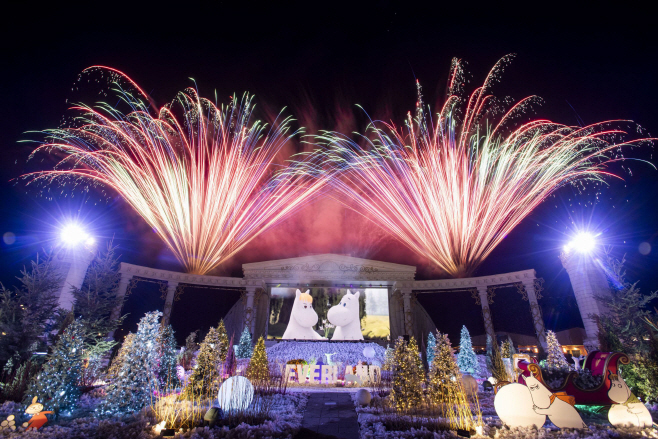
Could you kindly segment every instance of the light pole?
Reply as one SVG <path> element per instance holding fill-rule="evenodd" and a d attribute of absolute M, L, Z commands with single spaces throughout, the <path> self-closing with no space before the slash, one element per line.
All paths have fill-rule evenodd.
<path fill-rule="evenodd" d="M 96 243 L 94 238 L 90 235 L 78 224 L 69 224 L 60 231 L 59 245 L 56 249 L 54 256 L 55 268 L 63 280 L 59 293 L 59 297 L 58 302 L 60 307 L 68 310 L 72 310 L 74 299 L 71 291 L 73 287 L 81 288 L 88 268 L 95 255 L 96 249 Z"/>
<path fill-rule="evenodd" d="M 594 315 L 603 315 L 609 312 L 606 306 L 599 298 L 611 295 L 606 275 L 600 257 L 600 249 L 597 244 L 595 235 L 586 232 L 577 234 L 570 243 L 566 245 L 559 257 L 569 276 L 574 292 L 585 329 L 586 335 L 584 344 L 588 352 L 599 349 L 598 328 Z"/>

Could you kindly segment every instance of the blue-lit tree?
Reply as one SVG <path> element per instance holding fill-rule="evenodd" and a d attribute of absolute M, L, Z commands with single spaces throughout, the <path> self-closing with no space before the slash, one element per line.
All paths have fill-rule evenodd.
<path fill-rule="evenodd" d="M 242 333 L 235 353 L 236 357 L 242 359 L 247 358 L 251 358 L 253 351 L 252 340 L 251 335 L 247 328 L 245 327 Z"/>
<path fill-rule="evenodd" d="M 463 326 L 461 332 L 459 353 L 457 359 L 457 363 L 461 372 L 471 374 L 476 374 L 480 372 L 479 362 L 473 349 L 470 334 L 466 326 Z"/>

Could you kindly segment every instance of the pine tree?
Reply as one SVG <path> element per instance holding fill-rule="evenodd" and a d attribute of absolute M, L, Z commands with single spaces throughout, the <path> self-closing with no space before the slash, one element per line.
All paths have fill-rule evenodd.
<path fill-rule="evenodd" d="M 499 346 L 496 343 L 492 343 L 492 353 L 490 359 L 491 367 L 490 371 L 493 377 L 498 381 L 510 381 L 510 378 L 507 372 Z"/>
<path fill-rule="evenodd" d="M 196 365 L 181 396 L 183 399 L 212 398 L 219 388 L 219 367 L 223 362 L 220 357 L 222 344 L 218 329 L 211 327 L 208 333 L 201 344 L 197 358 Z"/>
<path fill-rule="evenodd" d="M 220 363 L 225 363 L 227 354 L 229 347 L 229 340 L 223 319 L 221 319 L 217 328 L 217 332 L 219 340 L 219 359 Z"/>
<path fill-rule="evenodd" d="M 245 374 L 253 383 L 260 384 L 265 384 L 269 378 L 269 365 L 263 337 L 260 336 L 254 348 L 252 357 L 251 358 Z"/>
<path fill-rule="evenodd" d="M 158 311 L 149 312 L 140 320 L 137 331 L 130 346 L 126 351 L 117 376 L 113 383 L 108 387 L 106 399 L 96 409 L 100 415 L 111 415 L 119 413 L 132 413 L 140 410 L 151 402 L 152 392 L 158 388 L 158 384 L 156 375 L 157 369 L 158 348 L 157 341 L 161 326 L 159 322 L 162 313 Z"/>
<path fill-rule="evenodd" d="M 446 418 L 453 428 L 471 429 L 473 425 L 473 419 L 468 398 L 463 388 L 462 379 L 460 369 L 454 356 L 452 346 L 447 334 L 437 333 L 433 362 L 428 378 L 427 389 L 430 402 L 441 410 L 442 417 Z M 461 332 L 463 338 L 464 330 Z"/>
<path fill-rule="evenodd" d="M 465 325 L 463 326 L 461 331 L 460 342 L 460 348 L 457 361 L 459 368 L 462 373 L 473 374 L 479 374 L 480 368 L 478 360 L 472 346 L 472 342 L 470 334 Z"/>
<path fill-rule="evenodd" d="M 18 357 L 13 363 L 17 365 L 27 360 L 32 354 L 35 344 L 40 343 L 43 335 L 58 327 L 54 325 L 57 321 L 58 295 L 63 279 L 56 269 L 53 256 L 48 253 L 41 257 L 37 256 L 35 261 L 31 261 L 31 269 L 24 267 L 18 280 L 19 285 L 12 290 L 6 288 L 0 284 L 0 346 L 0 364 L 4 364 L 18 353 Z"/>
<path fill-rule="evenodd" d="M 394 350 L 387 343 L 387 347 L 384 353 L 384 361 L 383 370 L 387 371 L 391 371 L 393 367 Z"/>
<path fill-rule="evenodd" d="M 177 374 L 177 357 L 178 347 L 174 336 L 174 332 L 171 324 L 162 328 L 158 336 L 158 370 L 157 374 L 160 388 L 164 390 L 169 389 L 174 389 L 180 386 L 180 381 Z"/>
<path fill-rule="evenodd" d="M 107 376 L 111 381 L 117 378 L 128 353 L 131 350 L 135 335 L 134 333 L 128 333 L 124 339 L 122 344 L 112 362 L 107 372 Z"/>
<path fill-rule="evenodd" d="M 514 356 L 517 352 L 515 348 L 512 340 L 510 336 L 508 334 L 509 353 L 509 357 L 512 361 Z"/>
<path fill-rule="evenodd" d="M 247 358 L 251 358 L 253 351 L 251 335 L 247 328 L 245 327 L 241 335 L 235 354 L 236 357 L 242 359 Z"/>
<path fill-rule="evenodd" d="M 117 329 L 122 323 L 126 316 L 122 316 L 116 319 L 111 318 L 113 311 L 122 305 L 123 299 L 117 296 L 121 276 L 118 270 L 119 266 L 118 256 L 116 256 L 116 247 L 110 242 L 106 250 L 99 253 L 91 263 L 87 271 L 83 284 L 79 289 L 74 287 L 71 291 L 74 298 L 73 312 L 77 318 L 81 318 L 84 326 L 85 352 L 90 359 L 99 359 L 117 344 L 112 340 L 107 340 L 107 335 Z"/>
<path fill-rule="evenodd" d="M 434 355 L 434 350 L 436 343 L 436 339 L 433 333 L 431 332 L 430 332 L 427 339 L 426 356 L 427 359 L 428 369 L 431 369 Z"/>
<path fill-rule="evenodd" d="M 504 340 L 501 344 L 500 350 L 501 352 L 501 356 L 504 358 L 510 358 L 510 341 L 508 340 Z"/>
<path fill-rule="evenodd" d="M 546 362 L 548 370 L 561 369 L 568 369 L 569 365 L 562 351 L 562 347 L 558 341 L 556 335 L 552 330 L 548 330 L 546 334 L 547 342 L 547 358 Z"/>
<path fill-rule="evenodd" d="M 79 319 L 69 325 L 57 342 L 42 370 L 30 384 L 24 400 L 25 404 L 29 405 L 33 397 L 37 397 L 38 401 L 43 404 L 46 410 L 51 410 L 58 414 L 65 410 L 72 409 L 80 397 L 80 391 L 78 384 L 82 368 L 83 342 L 83 326 Z"/>
<path fill-rule="evenodd" d="M 401 412 L 406 412 L 418 408 L 422 403 L 423 390 L 422 385 L 425 379 L 424 371 L 415 339 L 412 335 L 408 343 L 399 338 L 395 345 L 393 357 L 393 383 L 391 391 L 391 396 L 397 410 Z"/>

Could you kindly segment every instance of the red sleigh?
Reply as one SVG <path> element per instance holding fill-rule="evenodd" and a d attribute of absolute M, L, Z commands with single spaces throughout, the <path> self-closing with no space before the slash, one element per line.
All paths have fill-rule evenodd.
<path fill-rule="evenodd" d="M 525 361 L 526 360 L 519 361 L 517 366 L 522 372 L 518 380 L 520 384 L 525 384 L 524 376 L 530 376 L 530 373 L 553 392 L 566 392 L 567 394 L 575 397 L 576 404 L 587 405 L 607 405 L 616 404 L 607 396 L 611 386 L 608 370 L 614 375 L 618 374 L 618 366 L 628 364 L 630 360 L 626 354 L 619 353 L 592 351 L 586 358 L 583 368 L 589 369 L 593 376 L 603 376 L 603 380 L 597 387 L 590 389 L 583 389 L 577 386 L 573 381 L 577 374 L 575 371 L 568 374 L 566 379 L 560 387 L 556 388 L 551 387 L 544 381 L 539 365 Z"/>

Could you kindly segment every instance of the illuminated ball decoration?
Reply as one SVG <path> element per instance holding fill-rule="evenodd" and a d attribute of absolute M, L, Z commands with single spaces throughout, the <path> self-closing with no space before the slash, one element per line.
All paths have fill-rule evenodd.
<path fill-rule="evenodd" d="M 370 392 L 366 389 L 359 389 L 356 393 L 356 401 L 358 405 L 362 406 L 366 406 L 370 403 L 372 398 Z"/>
<path fill-rule="evenodd" d="M 221 385 L 218 396 L 218 404 L 224 412 L 243 410 L 247 408 L 253 400 L 254 390 L 253 386 L 249 380 L 242 376 L 235 376 L 229 378 Z"/>
<path fill-rule="evenodd" d="M 370 346 L 368 346 L 363 349 L 363 354 L 366 358 L 370 358 L 369 359 L 374 357 L 376 353 L 374 348 Z"/>

